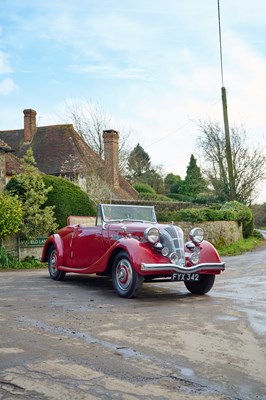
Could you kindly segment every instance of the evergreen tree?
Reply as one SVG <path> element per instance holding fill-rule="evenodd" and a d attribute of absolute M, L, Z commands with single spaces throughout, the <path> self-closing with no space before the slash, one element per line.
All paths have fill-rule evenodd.
<path fill-rule="evenodd" d="M 207 190 L 207 186 L 205 181 L 201 173 L 200 167 L 197 166 L 197 161 L 193 154 L 192 154 L 190 158 L 190 161 L 186 171 L 186 176 L 180 188 L 179 193 L 187 195 L 194 197 L 198 194 L 206 191 Z"/>
<path fill-rule="evenodd" d="M 134 149 L 131 152 L 128 159 L 128 163 L 127 167 L 128 171 L 128 176 L 131 181 L 131 182 L 135 182 L 139 180 L 142 176 L 150 170 L 151 166 L 150 156 L 148 154 L 139 143 L 138 143 Z"/>
<path fill-rule="evenodd" d="M 164 182 L 160 174 L 153 168 L 151 168 L 151 169 L 143 174 L 138 180 L 138 182 L 140 182 L 145 183 L 151 186 L 155 191 L 155 192 L 160 194 L 164 193 Z"/>
<path fill-rule="evenodd" d="M 168 173 L 165 178 L 164 181 L 166 193 L 178 193 L 179 191 L 179 189 L 182 184 L 182 180 L 180 176 L 172 173 Z"/>
<path fill-rule="evenodd" d="M 18 195 L 23 205 L 23 217 L 22 232 L 28 240 L 37 236 L 46 235 L 54 231 L 57 227 L 54 216 L 53 206 L 44 206 L 47 199 L 47 195 L 52 188 L 50 187 L 46 188 L 40 171 L 35 167 L 36 163 L 33 154 L 31 147 L 27 151 L 23 159 L 23 164 L 24 172 L 15 176 L 13 180 L 7 185 L 7 189 L 13 193 Z"/>

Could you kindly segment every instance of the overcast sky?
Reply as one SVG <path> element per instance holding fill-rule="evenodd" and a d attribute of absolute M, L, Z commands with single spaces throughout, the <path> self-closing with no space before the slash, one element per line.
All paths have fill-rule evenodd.
<path fill-rule="evenodd" d="M 98 103 L 113 119 L 111 128 L 124 127 L 132 131 L 129 145 L 134 146 L 139 142 L 149 154 L 154 165 L 161 165 L 164 173 L 172 172 L 184 177 L 191 153 L 202 163 L 197 153 L 196 139 L 199 134 L 198 121 L 210 119 L 222 122 L 221 85 L 217 0 L 6 0 L 0 0 L 0 130 L 23 128 L 23 108 L 34 108 L 37 112 L 38 126 L 61 123 L 60 118 L 68 101 L 73 101 Z M 263 148 L 266 143 L 266 0 L 220 0 L 224 72 L 224 85 L 227 90 L 229 124 L 246 125 L 250 146 L 259 144 Z M 258 201 L 266 201 L 266 189 L 263 183 Z"/>

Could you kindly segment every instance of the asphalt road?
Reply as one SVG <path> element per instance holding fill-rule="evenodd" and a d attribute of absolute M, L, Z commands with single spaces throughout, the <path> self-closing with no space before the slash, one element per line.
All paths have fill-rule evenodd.
<path fill-rule="evenodd" d="M 68 275 L 64 282 L 55 282 L 50 279 L 46 270 L 0 272 L 0 324 L 0 399 L 54 399 L 58 400 L 103 399 L 133 400 L 138 399 L 161 400 L 167 399 L 190 400 L 226 400 L 262 400 L 266 397 L 266 246 L 242 256 L 224 258 L 227 265 L 226 271 L 216 279 L 214 287 L 207 296 L 190 295 L 182 283 L 145 284 L 141 295 L 136 299 L 121 299 L 115 293 L 110 280 L 94 276 Z"/>

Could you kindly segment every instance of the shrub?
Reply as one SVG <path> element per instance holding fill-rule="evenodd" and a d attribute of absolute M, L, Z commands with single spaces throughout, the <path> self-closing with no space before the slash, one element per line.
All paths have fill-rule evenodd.
<path fill-rule="evenodd" d="M 254 221 L 255 227 L 265 227 L 266 225 L 266 202 L 262 203 L 264 204 L 256 204 L 251 207 L 252 212 L 254 217 Z"/>
<path fill-rule="evenodd" d="M 255 238 L 260 239 L 264 239 L 264 238 L 263 234 L 259 231 L 255 229 L 254 230 L 252 236 Z"/>
<path fill-rule="evenodd" d="M 0 246 L 1 244 L 1 240 L 6 237 L 19 231 L 21 226 L 22 220 L 22 205 L 17 196 L 12 196 L 6 192 L 0 192 Z"/>
<path fill-rule="evenodd" d="M 40 261 L 33 256 L 26 256 L 22 262 L 20 262 L 20 264 L 21 266 L 25 268 L 40 268 L 42 266 Z"/>
<path fill-rule="evenodd" d="M 0 247 L 0 267 L 3 268 L 16 268 L 17 264 L 18 266 L 18 262 L 17 258 L 10 254 L 4 247 Z"/>
<path fill-rule="evenodd" d="M 176 201 L 186 202 L 190 202 L 194 199 L 192 198 L 194 197 L 186 195 L 182 194 L 174 193 L 167 193 L 166 196 Z"/>
<path fill-rule="evenodd" d="M 192 199 L 193 204 L 194 203 L 201 204 L 207 204 L 220 203 L 220 199 L 218 197 L 211 193 L 201 193 L 197 195 Z"/>
<path fill-rule="evenodd" d="M 43 179 L 47 187 L 51 186 L 52 190 L 48 194 L 48 198 L 45 204 L 47 206 L 54 206 L 54 212 L 57 224 L 59 225 L 59 229 L 67 225 L 67 217 L 70 215 L 82 216 L 83 215 L 92 216 L 96 215 L 96 210 L 94 205 L 86 193 L 81 190 L 78 186 L 65 179 L 49 175 L 44 175 Z"/>
<path fill-rule="evenodd" d="M 132 185 L 135 190 L 139 193 L 145 193 L 156 194 L 155 190 L 148 184 L 146 183 L 137 182 Z"/>
<path fill-rule="evenodd" d="M 41 262 L 35 258 L 27 256 L 23 261 L 19 261 L 17 257 L 14 256 L 10 253 L 4 248 L 0 248 L 0 268 L 5 269 L 10 269 L 39 268 L 41 267 L 45 264 L 41 264 Z"/>
<path fill-rule="evenodd" d="M 144 193 L 140 193 L 139 197 L 140 199 L 145 200 L 157 202 L 165 202 L 165 201 L 169 202 L 173 201 L 170 198 L 163 195 L 158 194 Z"/>
<path fill-rule="evenodd" d="M 11 193 L 17 195 L 20 199 L 22 203 L 23 215 L 23 223 L 21 227 L 21 230 L 24 236 L 28 239 L 32 239 L 35 237 L 47 234 L 56 230 L 57 226 L 55 223 L 53 207 L 44 206 L 45 202 L 47 199 L 47 195 L 51 189 L 50 187 L 45 187 L 43 176 L 35 166 L 36 163 L 34 159 L 32 150 L 30 147 L 23 158 L 23 168 L 24 172 L 16 175 L 12 179 L 7 185 L 6 188 Z"/>
<path fill-rule="evenodd" d="M 243 224 L 243 237 L 246 238 L 252 236 L 254 229 L 254 221 L 252 212 L 249 207 L 239 202 L 235 201 L 231 201 L 224 204 L 221 208 L 221 210 L 230 210 L 236 213 L 236 219 Z"/>
<path fill-rule="evenodd" d="M 182 209 L 178 211 L 172 212 L 161 212 L 157 213 L 158 220 L 163 222 L 176 221 L 201 222 L 208 221 L 222 221 L 220 220 L 229 221 L 237 221 L 237 214 L 231 210 L 219 210 L 207 208 L 188 208 L 186 209 Z"/>

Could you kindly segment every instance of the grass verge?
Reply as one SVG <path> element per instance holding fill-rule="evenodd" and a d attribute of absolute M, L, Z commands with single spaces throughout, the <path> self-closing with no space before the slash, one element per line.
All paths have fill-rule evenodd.
<path fill-rule="evenodd" d="M 22 261 L 20 261 L 14 256 L 8 252 L 2 247 L 0 247 L 0 270 L 27 269 L 35 269 L 40 268 L 47 267 L 47 264 L 42 263 L 38 260 L 33 257 L 27 257 Z"/>
<path fill-rule="evenodd" d="M 258 247 L 263 245 L 266 241 L 262 239 L 257 237 L 252 237 L 245 239 L 241 239 L 241 240 L 231 245 L 225 246 L 220 247 L 218 250 L 220 256 L 234 256 L 239 255 L 252 250 Z"/>

